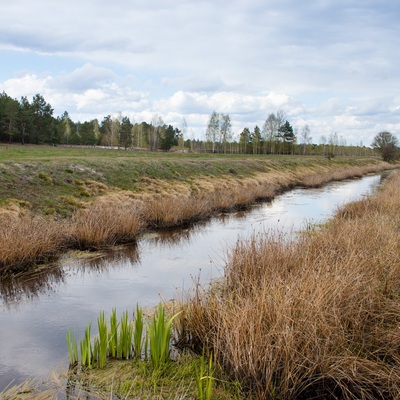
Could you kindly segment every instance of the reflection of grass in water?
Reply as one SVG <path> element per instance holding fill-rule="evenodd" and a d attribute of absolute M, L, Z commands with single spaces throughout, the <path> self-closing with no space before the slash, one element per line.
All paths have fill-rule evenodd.
<path fill-rule="evenodd" d="M 0 290 L 3 303 L 8 307 L 14 306 L 18 307 L 18 304 L 24 301 L 33 301 L 41 295 L 55 290 L 64 280 L 65 275 L 63 269 L 57 265 L 51 264 L 45 264 L 29 272 L 20 273 L 0 278 Z"/>
<path fill-rule="evenodd" d="M 23 198 L 24 188 L 28 183 L 23 180 L 15 185 L 16 194 L 9 190 L 0 194 L 0 202 L 3 196 L 7 204 L 6 211 L 1 213 L 0 218 L 12 218 L 12 229 L 4 229 L 4 222 L 0 231 L 0 267 L 2 271 L 28 268 L 34 263 L 40 263 L 68 248 L 74 248 L 95 250 L 135 241 L 150 226 L 156 228 L 177 226 L 208 218 L 218 212 L 240 210 L 260 199 L 270 199 L 282 191 L 298 185 L 316 186 L 334 179 L 341 179 L 388 167 L 388 165 L 374 159 L 343 159 L 330 162 L 317 158 L 282 157 L 268 158 L 216 157 L 205 164 L 196 158 L 196 162 L 191 161 L 189 171 L 175 175 L 188 161 L 181 158 L 166 162 L 164 158 L 148 160 L 153 170 L 159 170 L 159 177 L 148 177 L 144 171 L 134 183 L 121 183 L 120 179 L 132 181 L 131 168 L 137 172 L 143 168 L 142 163 L 129 163 L 125 160 L 119 160 L 120 165 L 116 165 L 108 159 L 106 163 L 97 164 L 92 160 L 82 160 L 83 166 L 62 165 L 62 170 L 68 177 L 59 179 L 56 168 L 50 172 L 35 169 L 35 176 L 49 176 L 52 180 L 52 191 L 40 186 L 49 183 L 43 179 L 37 178 L 40 182 L 28 187 L 31 198 Z M 41 220 L 34 213 L 43 212 L 58 217 Z M 67 209 L 73 209 L 68 218 L 59 218 L 67 213 Z M 127 168 L 122 175 L 121 165 Z M 7 172 L 12 173 L 13 169 L 8 167 Z M 24 170 L 23 177 L 30 174 Z M 235 169 L 235 174 L 229 173 Z"/>

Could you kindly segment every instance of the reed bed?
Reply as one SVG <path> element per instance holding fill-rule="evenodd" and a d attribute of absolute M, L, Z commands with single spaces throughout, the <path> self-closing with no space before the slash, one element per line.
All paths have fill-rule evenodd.
<path fill-rule="evenodd" d="M 299 184 L 308 187 L 319 187 L 329 182 L 334 181 L 338 181 L 347 179 L 352 178 L 359 178 L 370 173 L 376 173 L 384 170 L 387 168 L 383 165 L 377 165 L 373 166 L 369 166 L 357 167 L 345 168 L 334 171 L 328 169 L 324 172 L 321 171 L 306 175 L 300 179 Z"/>
<path fill-rule="evenodd" d="M 117 244 L 133 242 L 137 239 L 138 234 L 142 232 L 145 225 L 142 215 L 142 209 L 140 204 L 134 201 L 126 203 L 110 196 L 110 202 L 104 201 L 91 204 L 88 208 L 77 211 L 74 215 L 70 223 L 69 230 L 69 239 L 71 247 L 83 250 L 90 249 L 96 249 L 113 246 Z"/>
<path fill-rule="evenodd" d="M 30 266 L 46 262 L 52 259 L 63 247 L 66 238 L 63 223 L 53 221 L 47 218 L 39 216 L 35 216 L 28 212 L 17 216 L 0 216 L 0 274 L 5 274 L 22 270 Z"/>
<path fill-rule="evenodd" d="M 247 241 L 240 241 L 228 253 L 224 279 L 206 290 L 197 286 L 187 301 L 181 306 L 184 311 L 181 317 L 181 340 L 200 352 L 205 346 L 214 353 L 216 362 L 230 378 L 239 380 L 248 393 L 258 398 L 301 399 L 317 398 L 332 399 L 398 399 L 400 391 L 400 288 L 400 173 L 389 178 L 380 192 L 373 197 L 344 207 L 331 222 L 321 229 L 305 233 L 293 242 L 276 234 L 255 237 Z"/>
<path fill-rule="evenodd" d="M 118 244 L 136 241 L 139 235 L 148 229 L 178 226 L 191 222 L 207 218 L 216 213 L 246 208 L 256 201 L 270 199 L 290 188 L 297 186 L 319 186 L 329 181 L 343 179 L 389 168 L 389 164 L 381 163 L 365 166 L 337 165 L 289 164 L 265 170 L 265 166 L 252 176 L 228 175 L 208 177 L 204 176 L 173 183 L 156 179 L 143 178 L 138 186 L 138 192 L 124 191 L 108 192 L 86 204 L 81 202 L 70 219 L 53 219 L 35 216 L 28 212 L 0 214 L 0 273 L 5 274 L 17 269 L 26 269 L 37 263 L 40 263 L 68 248 L 91 250 L 111 247 Z"/>
<path fill-rule="evenodd" d="M 203 219 L 209 217 L 214 210 L 213 209 L 210 199 L 205 196 L 195 198 L 191 197 L 174 195 L 170 196 L 158 196 L 145 202 L 143 208 L 143 215 L 150 227 L 169 227 L 178 226 L 190 222 Z"/>

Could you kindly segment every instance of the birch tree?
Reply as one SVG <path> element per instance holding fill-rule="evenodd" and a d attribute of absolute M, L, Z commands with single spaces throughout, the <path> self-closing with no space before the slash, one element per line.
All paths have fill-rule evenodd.
<path fill-rule="evenodd" d="M 310 129 L 308 125 L 307 124 L 302 128 L 300 136 L 301 138 L 301 144 L 303 151 L 303 155 L 307 154 L 306 153 L 307 147 L 312 141 L 312 138 L 310 134 Z"/>
<path fill-rule="evenodd" d="M 214 110 L 211 115 L 208 123 L 206 133 L 206 140 L 212 143 L 212 152 L 215 153 L 216 151 L 216 146 L 217 138 L 219 134 L 219 114 Z"/>
<path fill-rule="evenodd" d="M 227 143 L 231 140 L 232 136 L 231 127 L 231 123 L 229 114 L 221 114 L 221 121 L 220 134 L 222 145 L 222 149 L 225 154 L 227 150 Z"/>

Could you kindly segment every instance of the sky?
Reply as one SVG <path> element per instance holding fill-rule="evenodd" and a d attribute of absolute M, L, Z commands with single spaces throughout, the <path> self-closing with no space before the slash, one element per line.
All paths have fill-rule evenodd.
<path fill-rule="evenodd" d="M 230 115 L 234 138 L 246 127 L 252 131 L 256 125 L 262 127 L 269 114 L 282 110 L 300 138 L 304 126 L 308 125 L 314 144 L 336 133 L 347 144 L 369 146 L 377 133 L 386 130 L 400 137 L 400 2 L 396 0 L 212 0 L 67 0 L 0 0 L 2 17 L 0 27 L 0 90 L 19 100 L 23 95 L 30 99 L 39 92 L 54 109 L 54 116 L 62 115 L 65 110 L 76 123 L 118 115 L 128 116 L 132 122 L 150 122 L 156 117 L 161 117 L 165 123 L 182 129 L 186 123 L 185 138 L 203 138 L 212 111 Z"/>

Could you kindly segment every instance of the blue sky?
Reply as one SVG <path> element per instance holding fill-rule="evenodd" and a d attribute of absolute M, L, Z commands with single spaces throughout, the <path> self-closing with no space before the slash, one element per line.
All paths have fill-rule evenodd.
<path fill-rule="evenodd" d="M 290 123 L 300 131 L 307 123 L 315 143 L 335 132 L 349 144 L 369 145 L 378 131 L 387 130 L 400 136 L 400 23 L 400 3 L 396 0 L 245 0 L 240 1 L 212 0 L 208 1 L 186 0 L 106 0 L 13 0 L 2 5 L 2 22 L 0 26 L 0 90 L 17 99 L 39 93 L 53 106 L 56 117 L 67 110 L 74 121 L 84 121 L 120 113 L 129 116 L 133 122 L 150 121 L 158 114 L 167 123 L 180 127 L 183 117 L 187 124 L 187 137 L 203 137 L 209 117 L 213 110 L 231 115 L 233 134 L 238 134 L 245 127 L 262 126 L 269 114 L 283 109 Z"/>

